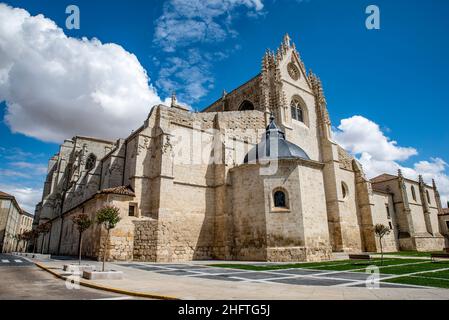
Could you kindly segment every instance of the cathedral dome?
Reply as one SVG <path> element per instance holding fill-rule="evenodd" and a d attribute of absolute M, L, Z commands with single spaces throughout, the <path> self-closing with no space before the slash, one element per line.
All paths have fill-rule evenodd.
<path fill-rule="evenodd" d="M 273 114 L 270 118 L 270 123 L 266 129 L 265 137 L 263 139 L 259 144 L 248 152 L 244 159 L 244 163 L 254 163 L 260 160 L 289 159 L 300 159 L 311 160 L 303 149 L 285 139 L 285 133 L 278 128 L 274 120 Z"/>

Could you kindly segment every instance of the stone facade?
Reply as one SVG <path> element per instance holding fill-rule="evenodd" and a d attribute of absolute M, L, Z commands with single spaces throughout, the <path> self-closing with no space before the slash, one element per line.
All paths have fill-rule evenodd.
<path fill-rule="evenodd" d="M 17 251 L 21 252 L 25 251 L 27 244 L 26 242 L 16 237 L 32 229 L 33 216 L 20 208 L 14 196 L 0 191 L 0 252 L 10 252 Z"/>
<path fill-rule="evenodd" d="M 77 234 L 70 218 L 82 212 L 92 215 L 106 203 L 120 207 L 122 220 L 112 232 L 109 243 L 105 243 L 105 231 L 97 226 L 90 228 L 84 238 L 83 255 L 99 258 L 107 247 L 109 259 L 169 262 L 208 259 L 278 261 L 313 261 L 329 259 L 332 252 L 379 251 L 379 242 L 372 231 L 377 223 L 391 225 L 393 231 L 384 241 L 384 247 L 391 251 L 403 249 L 441 249 L 443 239 L 438 230 L 436 186 L 430 187 L 421 182 L 406 182 L 416 185 L 419 201 L 411 203 L 404 200 L 405 192 L 396 181 L 390 186 L 380 178 L 371 181 L 366 178 L 359 163 L 331 138 L 331 124 L 321 82 L 314 73 L 308 73 L 295 47 L 286 35 L 276 53 L 267 51 L 262 60 L 261 72 L 243 85 L 223 96 L 200 113 L 191 112 L 178 104 L 174 95 L 171 106 L 155 105 L 142 126 L 125 139 L 110 141 L 85 137 L 75 137 L 62 143 L 59 153 L 50 160 L 42 201 L 36 207 L 36 223 L 50 222 L 53 228 L 43 241 L 46 251 L 59 254 L 75 254 L 77 249 Z M 267 162 L 245 163 L 246 155 L 255 150 L 269 133 L 274 127 L 293 150 L 300 150 L 305 156 L 278 157 Z"/>

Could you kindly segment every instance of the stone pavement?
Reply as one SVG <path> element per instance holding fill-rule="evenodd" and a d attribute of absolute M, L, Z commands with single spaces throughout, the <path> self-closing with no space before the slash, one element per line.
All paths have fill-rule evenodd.
<path fill-rule="evenodd" d="M 107 268 L 124 272 L 124 280 L 108 280 L 84 281 L 87 283 L 114 288 L 118 290 L 185 299 L 256 299 L 286 299 L 293 300 L 314 299 L 325 300 L 329 299 L 348 300 L 427 299 L 431 300 L 449 299 L 449 290 L 443 289 L 382 284 L 378 289 L 367 289 L 364 283 L 366 275 L 349 272 L 337 272 L 296 269 L 257 272 L 233 269 L 225 269 L 205 266 L 205 264 L 217 263 L 217 261 L 202 261 L 182 264 L 160 264 L 131 262 L 133 263 L 107 263 Z M 46 260 L 41 263 L 55 272 L 64 275 L 62 265 L 71 261 Z M 90 262 L 96 265 L 101 266 L 101 262 Z"/>

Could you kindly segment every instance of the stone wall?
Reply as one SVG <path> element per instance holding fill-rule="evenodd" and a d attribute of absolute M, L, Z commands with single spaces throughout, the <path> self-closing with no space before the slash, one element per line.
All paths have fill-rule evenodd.
<path fill-rule="evenodd" d="M 282 160 L 277 162 L 275 171 L 268 175 L 262 175 L 261 166 L 257 164 L 248 164 L 240 166 L 232 170 L 232 184 L 233 194 L 232 203 L 233 213 L 234 259 L 242 260 L 291 261 L 312 261 L 329 259 L 331 252 L 329 233 L 326 222 L 327 217 L 321 168 L 323 164 L 304 160 Z M 274 207 L 273 193 L 278 190 L 283 191 L 287 200 L 287 207 L 283 208 Z"/>
<path fill-rule="evenodd" d="M 336 170 L 337 178 L 336 185 L 339 202 L 340 218 L 340 222 L 342 237 L 342 244 L 344 252 L 359 252 L 363 251 L 362 244 L 362 233 L 361 226 L 362 222 L 357 202 L 357 193 L 355 179 L 355 172 L 343 169 L 339 167 Z M 346 187 L 346 191 L 342 190 Z"/>
<path fill-rule="evenodd" d="M 232 191 L 232 208 L 233 248 L 233 258 L 237 260 L 258 261 L 264 261 L 268 258 L 266 250 L 267 246 L 267 225 L 265 207 L 266 200 L 263 182 L 260 178 L 259 165 L 243 165 L 231 171 Z"/>
<path fill-rule="evenodd" d="M 399 237 L 397 217 L 394 207 L 393 198 L 391 194 L 387 193 L 383 193 L 378 191 L 373 191 L 373 202 L 374 206 L 372 207 L 373 219 L 373 225 L 380 224 L 389 227 L 391 222 L 392 229 L 390 230 L 390 234 L 386 235 L 382 240 L 382 245 L 384 252 L 395 252 L 399 250 L 399 244 L 398 237 Z M 378 237 L 376 237 L 376 251 L 380 252 L 380 241 Z M 390 217 L 388 219 L 387 209 L 387 205 L 389 209 Z"/>
<path fill-rule="evenodd" d="M 158 220 L 153 220 L 139 221 L 134 221 L 135 228 L 134 231 L 133 258 L 133 260 L 138 261 L 146 261 L 157 262 L 157 242 L 158 224 Z"/>
<path fill-rule="evenodd" d="M 225 94 L 222 98 L 216 101 L 211 105 L 205 108 L 203 112 L 213 112 L 234 111 L 238 111 L 241 105 L 244 101 L 248 101 L 253 104 L 255 110 L 264 111 L 262 104 L 260 99 L 262 95 L 262 90 L 260 84 L 261 79 L 259 74 L 257 76 L 251 79 L 237 88 L 230 92 Z"/>
<path fill-rule="evenodd" d="M 171 262 L 198 259 L 230 259 L 284 261 L 328 260 L 332 248 L 337 251 L 377 250 L 378 244 L 373 235 L 373 224 L 380 222 L 388 224 L 384 212 L 386 204 L 397 211 L 392 221 L 395 232 L 386 239 L 386 249 L 393 250 L 397 247 L 422 250 L 439 247 L 442 238 L 438 234 L 437 204 L 430 201 L 424 215 L 423 195 L 435 198 L 433 189 L 414 182 L 417 200 L 411 202 L 410 185 L 403 191 L 396 180 L 374 184 L 379 188 L 394 195 L 373 194 L 361 168 L 355 168 L 353 158 L 333 141 L 330 135 L 330 124 L 324 94 L 317 78 L 306 74 L 305 67 L 290 39 L 286 36 L 277 53 L 267 52 L 263 58 L 261 73 L 216 101 L 202 113 L 190 112 L 178 107 L 154 106 L 145 122 L 127 138 L 113 142 L 83 137 L 65 141 L 57 154 L 50 160 L 43 198 L 36 213 L 38 217 L 52 219 L 52 229 L 44 243 L 54 253 L 76 255 L 78 234 L 71 222 L 73 215 L 84 212 L 92 216 L 103 204 L 114 204 L 120 208 L 122 220 L 112 232 L 109 244 L 105 240 L 105 232 L 97 225 L 88 230 L 83 241 L 83 255 L 99 258 L 106 249 L 109 259 Z M 264 176 L 257 165 L 243 165 L 245 154 L 259 142 L 272 112 L 277 124 L 285 132 L 287 140 L 301 147 L 312 161 L 283 161 L 275 174 Z M 284 188 L 291 204 L 285 211 L 273 208 L 272 198 L 274 188 Z M 96 194 L 100 190 L 121 185 L 132 187 L 135 197 Z M 293 99 L 300 99 L 304 121 L 292 120 L 290 105 Z M 86 158 L 92 152 L 97 158 L 94 168 L 85 170 Z M 255 111 L 237 111 L 245 99 L 254 104 Z M 137 207 L 137 217 L 128 217 L 128 210 L 130 202 Z M 65 211 L 63 219 L 58 216 Z"/>

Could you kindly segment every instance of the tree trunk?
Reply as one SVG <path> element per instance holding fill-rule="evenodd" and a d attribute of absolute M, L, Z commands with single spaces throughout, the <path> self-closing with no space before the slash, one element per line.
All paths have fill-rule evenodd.
<path fill-rule="evenodd" d="M 37 242 L 37 238 L 35 236 L 33 243 L 33 254 L 36 253 Z"/>
<path fill-rule="evenodd" d="M 45 234 L 42 234 L 43 238 L 42 236 L 41 249 L 41 254 L 45 253 L 44 252 L 44 246 L 43 248 L 45 238 Z"/>
<path fill-rule="evenodd" d="M 103 263 L 102 270 L 104 273 L 105 269 L 105 264 L 107 252 L 109 240 L 109 231 L 111 230 L 107 229 L 107 236 L 104 250 L 103 257 Z"/>
<path fill-rule="evenodd" d="M 79 237 L 79 265 L 81 265 L 82 255 L 82 232 L 80 232 Z"/>
<path fill-rule="evenodd" d="M 18 240 L 17 240 L 15 252 L 18 252 L 18 249 L 20 241 Z"/>
<path fill-rule="evenodd" d="M 381 255 L 381 265 L 383 265 L 383 249 L 382 242 L 382 238 L 381 236 L 379 240 L 380 240 Z"/>

